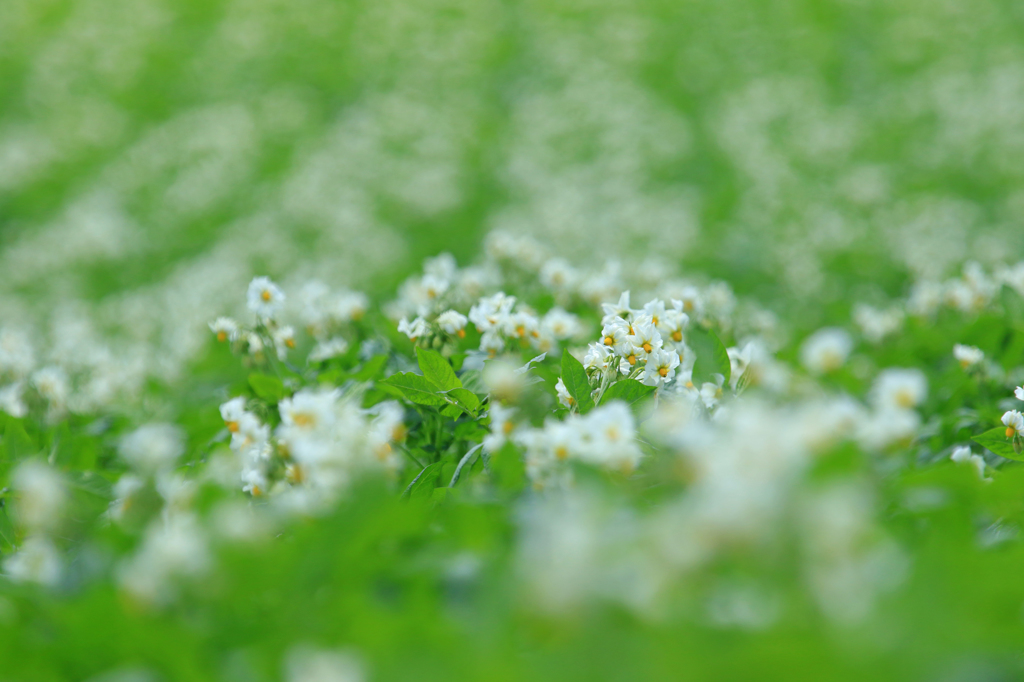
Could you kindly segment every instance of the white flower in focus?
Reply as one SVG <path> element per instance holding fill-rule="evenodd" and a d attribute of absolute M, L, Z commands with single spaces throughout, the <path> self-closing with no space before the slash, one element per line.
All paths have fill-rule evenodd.
<path fill-rule="evenodd" d="M 591 343 L 583 360 L 583 365 L 587 371 L 595 370 L 603 372 L 609 368 L 612 355 L 611 348 L 599 343 Z"/>
<path fill-rule="evenodd" d="M 462 338 L 465 336 L 465 327 L 469 318 L 454 310 L 447 310 L 439 315 L 436 321 L 439 327 L 445 332 L 450 335 L 456 335 Z"/>
<path fill-rule="evenodd" d="M 676 352 L 662 349 L 657 349 L 648 356 L 643 377 L 643 383 L 649 386 L 660 387 L 673 380 L 676 370 L 680 363 L 679 357 Z"/>
<path fill-rule="evenodd" d="M 163 423 L 150 423 L 142 426 L 121 438 L 119 451 L 123 459 L 139 472 L 145 474 L 154 474 L 171 468 L 184 451 L 184 435 L 181 429 L 175 425 Z"/>
<path fill-rule="evenodd" d="M 234 320 L 227 317 L 219 317 L 208 325 L 210 329 L 216 336 L 218 342 L 234 341 L 237 338 L 239 330 L 239 324 Z"/>
<path fill-rule="evenodd" d="M 26 460 L 15 469 L 11 476 L 11 483 L 18 496 L 15 508 L 18 521 L 32 531 L 42 531 L 54 528 L 58 524 L 65 501 L 65 492 L 63 478 L 54 468 L 36 460 Z"/>
<path fill-rule="evenodd" d="M 616 318 L 621 319 L 632 316 L 633 312 L 630 306 L 630 292 L 626 291 L 621 294 L 617 303 L 613 304 L 603 303 L 601 307 L 604 314 L 602 321 L 602 325 L 607 325 Z"/>
<path fill-rule="evenodd" d="M 365 677 L 361 663 L 352 655 L 346 652 L 316 649 L 305 646 L 297 646 L 290 651 L 285 662 L 285 682 L 363 682 Z"/>
<path fill-rule="evenodd" d="M 637 320 L 632 324 L 633 332 L 628 338 L 633 354 L 639 359 L 645 360 L 654 352 L 661 349 L 663 345 L 663 341 L 659 333 L 653 323 L 648 320 Z"/>
<path fill-rule="evenodd" d="M 1001 419 L 1002 423 L 1007 427 L 1006 434 L 1006 438 L 1012 438 L 1020 434 L 1024 433 L 1024 416 L 1020 411 L 1012 410 L 1004 413 Z"/>
<path fill-rule="evenodd" d="M 837 370 L 845 363 L 853 347 L 853 343 L 848 333 L 840 328 L 822 328 L 805 340 L 801 348 L 801 360 L 803 365 L 814 374 L 821 374 Z"/>
<path fill-rule="evenodd" d="M 978 473 L 979 478 L 986 481 L 992 480 L 985 477 L 985 470 L 986 464 L 984 459 L 979 455 L 973 454 L 970 447 L 966 446 L 962 446 L 956 448 L 951 455 L 951 460 L 959 464 L 969 464 L 975 467 Z"/>
<path fill-rule="evenodd" d="M 875 406 L 880 409 L 910 409 L 918 406 L 925 398 L 927 394 L 927 379 L 920 370 L 893 368 L 882 371 L 878 376 L 872 389 L 872 399 Z"/>
<path fill-rule="evenodd" d="M 627 357 L 632 354 L 632 345 L 630 340 L 630 336 L 632 332 L 630 325 L 627 321 L 619 317 L 612 317 L 603 326 L 601 343 L 623 357 Z"/>
<path fill-rule="evenodd" d="M 262 319 L 273 319 L 279 311 L 285 299 L 283 291 L 272 281 L 266 276 L 254 278 L 248 287 L 247 296 L 247 304 L 249 309 Z"/>
<path fill-rule="evenodd" d="M 960 364 L 963 369 L 968 369 L 977 365 L 983 361 L 985 356 L 983 351 L 976 347 L 959 344 L 955 344 L 953 351 L 954 357 Z"/>
<path fill-rule="evenodd" d="M 60 554 L 49 539 L 43 536 L 30 536 L 22 544 L 14 555 L 7 558 L 3 563 L 4 574 L 14 582 L 31 582 L 52 587 L 59 582 L 62 571 L 62 562 Z"/>

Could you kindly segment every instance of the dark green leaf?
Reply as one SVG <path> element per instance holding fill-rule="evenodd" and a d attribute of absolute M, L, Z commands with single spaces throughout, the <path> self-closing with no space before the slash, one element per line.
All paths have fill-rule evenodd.
<path fill-rule="evenodd" d="M 694 327 L 687 332 L 687 343 L 696 355 L 696 361 L 693 367 L 693 383 L 697 386 L 705 382 L 713 381 L 712 375 L 717 373 L 723 375 L 725 379 L 725 384 L 729 382 L 731 374 L 731 365 L 726 348 L 714 331 Z"/>
<path fill-rule="evenodd" d="M 407 400 L 417 404 L 435 407 L 443 407 L 449 404 L 439 393 L 436 385 L 423 376 L 410 373 L 398 373 L 384 380 L 381 384 L 392 386 L 400 389 Z"/>
<path fill-rule="evenodd" d="M 1006 429 L 1002 426 L 990 430 L 974 437 L 973 440 L 981 445 L 995 454 L 1008 459 L 1020 461 L 1024 461 L 1024 455 L 1018 453 L 1014 450 L 1012 439 L 1006 437 L 1005 433 Z"/>
<path fill-rule="evenodd" d="M 583 365 L 565 349 L 563 353 L 561 362 L 562 380 L 567 390 L 576 402 L 580 413 L 585 413 L 595 406 L 591 394 L 591 388 Z"/>
<path fill-rule="evenodd" d="M 608 387 L 601 399 L 601 405 L 613 400 L 620 400 L 632 405 L 636 404 L 654 393 L 655 387 L 647 386 L 634 379 L 625 379 L 617 382 Z"/>
<path fill-rule="evenodd" d="M 256 396 L 270 403 L 277 403 L 286 395 L 286 391 L 282 382 L 279 378 L 273 376 L 261 374 L 251 374 L 248 380 L 250 385 Z"/>
<path fill-rule="evenodd" d="M 435 351 L 416 347 L 416 352 L 420 368 L 424 376 L 442 391 L 446 391 L 456 388 L 461 388 L 462 385 L 448 361 Z"/>

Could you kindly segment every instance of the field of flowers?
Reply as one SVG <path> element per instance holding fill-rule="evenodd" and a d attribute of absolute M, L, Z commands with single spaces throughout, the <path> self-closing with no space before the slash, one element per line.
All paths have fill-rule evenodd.
<path fill-rule="evenodd" d="M 348 0 L 0 0 L 0 682 L 374 682 L 390 680 L 864 680 L 981 682 L 1024 679 L 1024 4 L 998 0 L 635 0 Z"/>

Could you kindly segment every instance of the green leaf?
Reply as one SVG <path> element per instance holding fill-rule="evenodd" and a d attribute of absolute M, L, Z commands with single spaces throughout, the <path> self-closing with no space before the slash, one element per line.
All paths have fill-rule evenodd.
<path fill-rule="evenodd" d="M 585 413 L 595 406 L 591 394 L 591 388 L 583 365 L 565 349 L 563 353 L 561 362 L 562 380 L 567 390 L 576 402 L 580 413 Z"/>
<path fill-rule="evenodd" d="M 416 477 L 406 490 L 406 494 L 412 499 L 418 499 L 430 497 L 434 488 L 441 470 L 441 462 L 436 462 L 425 467 Z"/>
<path fill-rule="evenodd" d="M 726 385 L 729 381 L 731 374 L 731 365 L 726 348 L 714 331 L 694 327 L 687 332 L 687 343 L 696 354 L 696 361 L 693 367 L 693 383 L 697 386 L 705 382 L 713 381 L 712 375 L 716 373 L 724 376 Z"/>
<path fill-rule="evenodd" d="M 615 400 L 623 401 L 632 406 L 653 394 L 656 388 L 645 385 L 634 379 L 624 379 L 610 385 L 605 391 L 601 399 L 601 405 L 605 404 L 610 401 Z"/>
<path fill-rule="evenodd" d="M 1008 459 L 1019 461 L 1024 461 L 1024 455 L 1018 453 L 1013 449 L 1012 439 L 1008 439 L 1005 434 L 1005 427 L 997 427 L 972 438 L 973 440 L 981 445 L 995 454 Z"/>
<path fill-rule="evenodd" d="M 375 356 L 370 359 L 357 371 L 353 373 L 352 378 L 358 381 L 367 381 L 377 376 L 383 369 L 389 357 L 385 354 Z"/>
<path fill-rule="evenodd" d="M 515 492 L 524 489 L 526 482 L 525 466 L 518 448 L 509 440 L 504 446 L 491 456 L 490 469 L 496 479 L 497 485 L 502 489 Z"/>
<path fill-rule="evenodd" d="M 471 391 L 461 387 L 445 391 L 442 395 L 452 400 L 454 404 L 466 411 L 470 415 L 475 417 L 481 407 L 481 403 L 478 397 Z"/>
<path fill-rule="evenodd" d="M 398 373 L 386 379 L 380 383 L 398 388 L 406 399 L 416 404 L 434 407 L 443 407 L 449 404 L 445 398 L 438 394 L 437 386 L 425 377 L 411 373 Z"/>
<path fill-rule="evenodd" d="M 286 391 L 281 379 L 273 376 L 261 374 L 251 374 L 248 379 L 249 384 L 256 395 L 258 397 L 270 403 L 276 403 L 286 396 Z"/>
<path fill-rule="evenodd" d="M 433 383 L 442 391 L 463 387 L 448 361 L 435 351 L 417 347 L 415 350 L 420 368 L 424 376 Z"/>

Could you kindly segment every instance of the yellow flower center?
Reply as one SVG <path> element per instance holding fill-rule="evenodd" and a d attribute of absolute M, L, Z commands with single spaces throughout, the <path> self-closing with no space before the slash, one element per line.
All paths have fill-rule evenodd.
<path fill-rule="evenodd" d="M 653 349 L 651 344 L 646 342 L 642 345 L 642 347 L 645 353 L 651 353 Z"/>
<path fill-rule="evenodd" d="M 565 460 L 568 456 L 569 453 L 567 448 L 563 445 L 564 446 L 558 446 L 555 450 L 555 454 L 557 459 L 561 460 Z"/>
<path fill-rule="evenodd" d="M 227 337 L 227 333 L 224 331 L 219 331 L 216 336 L 216 337 L 219 342 L 223 342 L 226 341 Z"/>
<path fill-rule="evenodd" d="M 672 340 L 676 342 L 681 342 L 682 340 L 682 335 L 681 331 L 676 330 L 671 336 Z"/>
<path fill-rule="evenodd" d="M 627 357 L 627 360 L 630 365 L 633 366 L 636 364 L 637 360 L 636 356 L 631 354 L 631 355 Z"/>
<path fill-rule="evenodd" d="M 315 423 L 315 418 L 311 414 L 305 413 L 298 413 L 293 416 L 293 421 L 295 425 L 303 427 L 310 426 Z"/>
<path fill-rule="evenodd" d="M 225 421 L 226 426 L 231 433 L 237 433 L 239 430 L 239 425 L 237 421 Z"/>
<path fill-rule="evenodd" d="M 604 339 L 604 345 L 609 346 L 613 346 L 615 342 L 613 337 L 611 336 L 606 336 Z"/>
<path fill-rule="evenodd" d="M 1007 438 L 1011 438 L 1015 436 L 1016 435 L 1016 431 L 1014 427 L 1010 426 L 1008 426 L 1005 433 Z"/>
<path fill-rule="evenodd" d="M 667 367 L 662 367 L 658 369 L 658 371 L 659 375 L 663 378 L 667 377 L 669 370 Z"/>
<path fill-rule="evenodd" d="M 261 293 L 261 297 L 264 302 L 270 302 L 272 295 L 270 291 L 268 290 L 263 290 Z"/>

